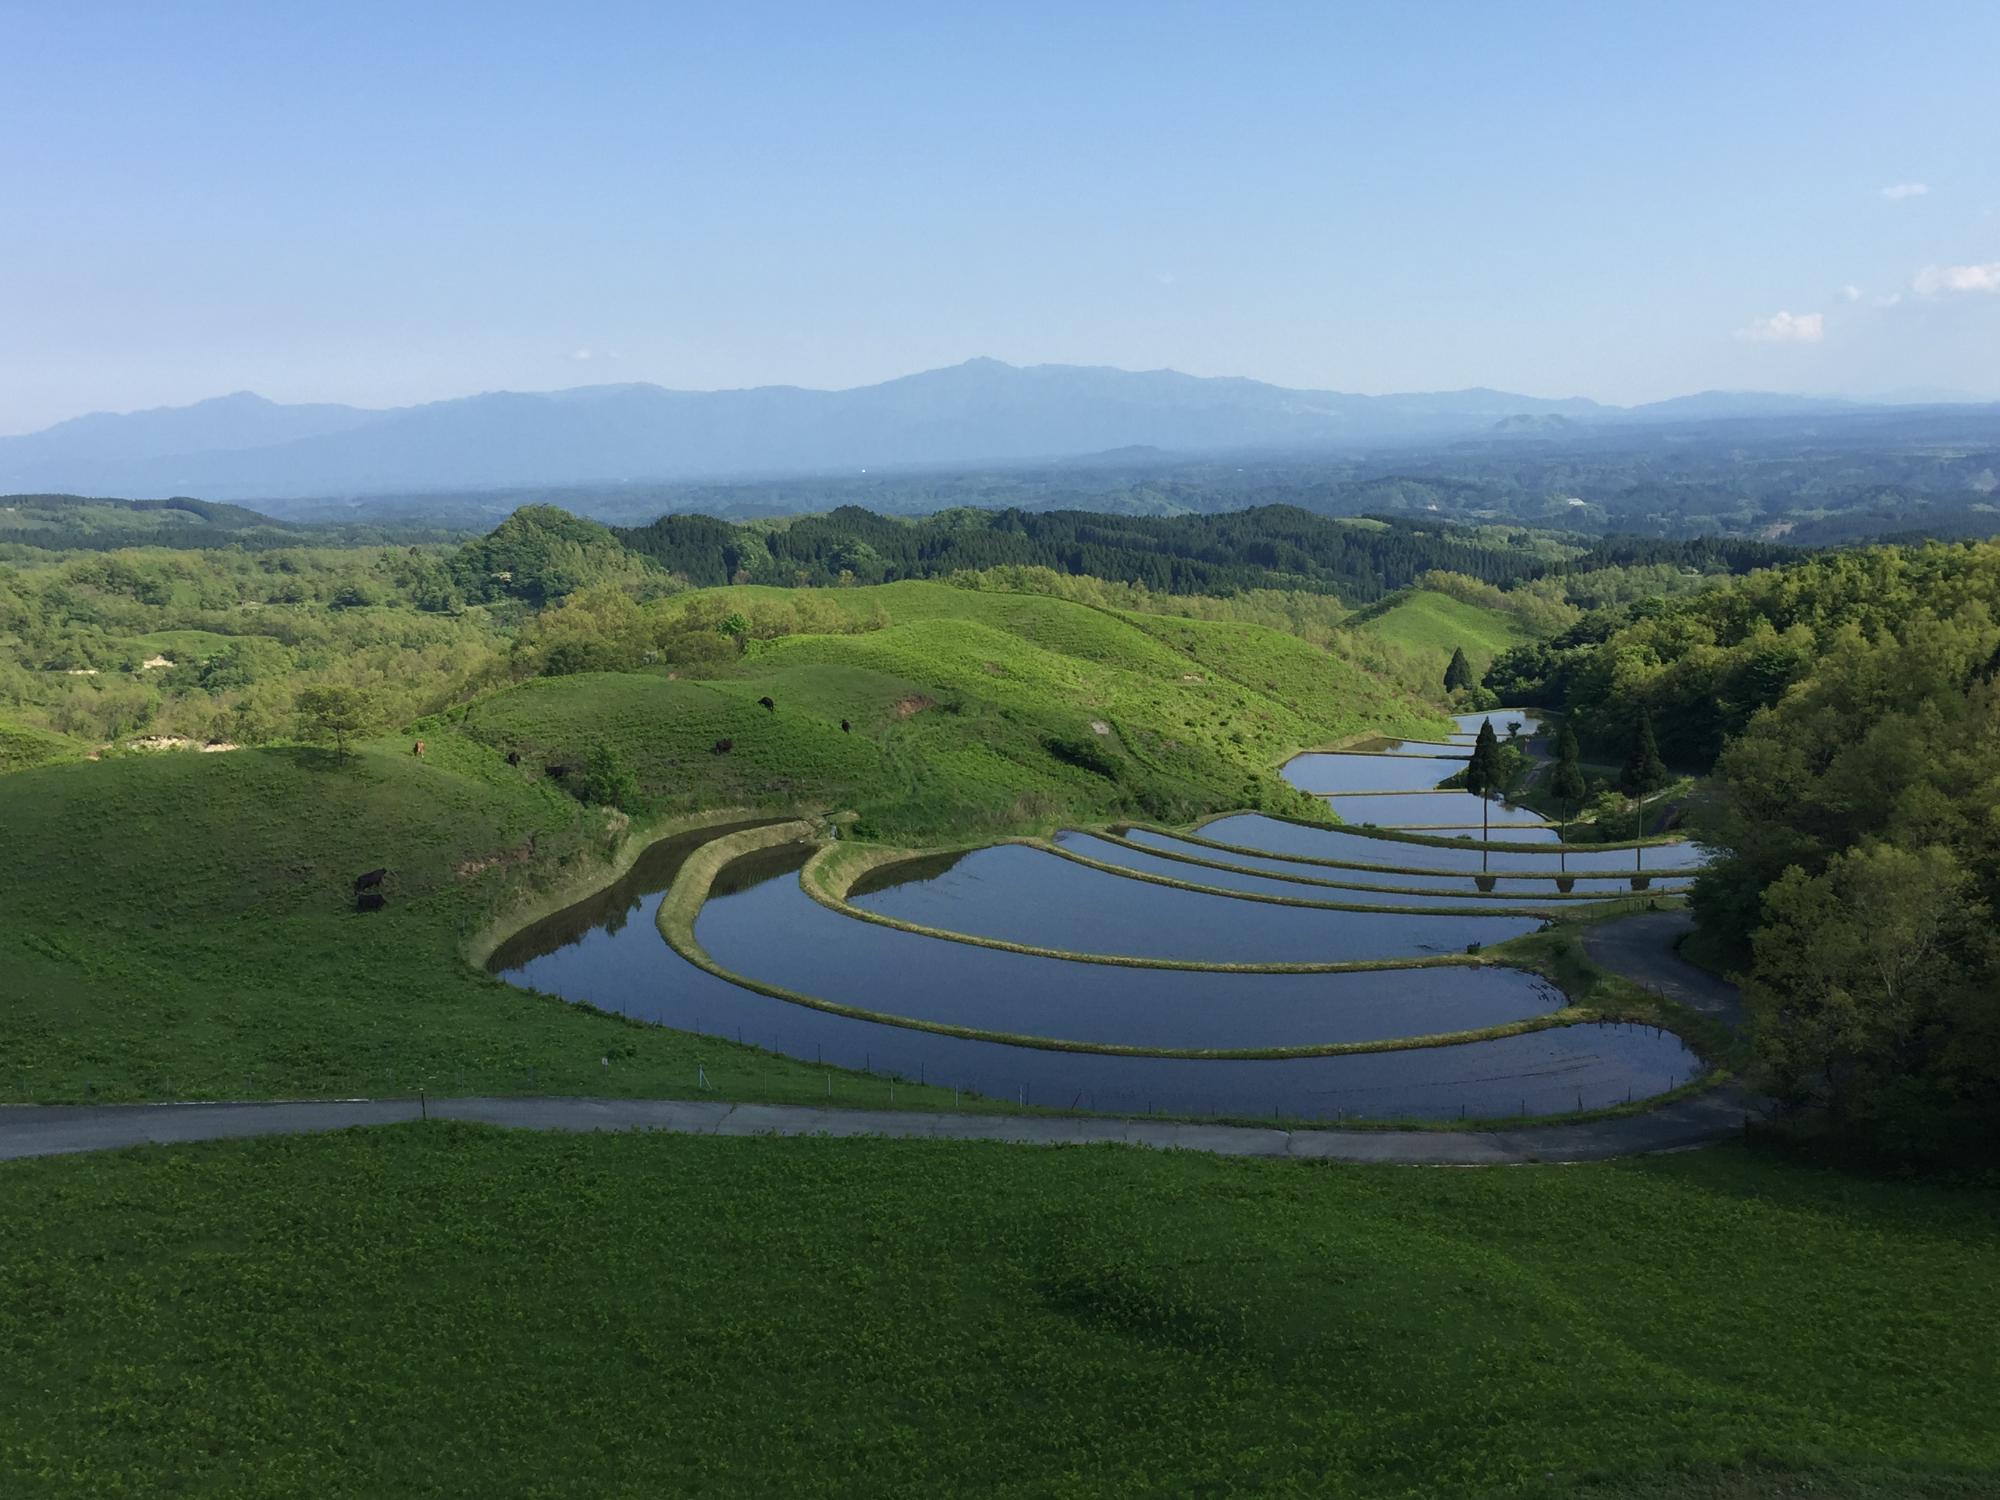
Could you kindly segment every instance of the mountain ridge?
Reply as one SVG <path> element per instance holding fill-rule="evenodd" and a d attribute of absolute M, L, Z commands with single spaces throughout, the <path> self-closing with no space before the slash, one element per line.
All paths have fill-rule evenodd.
<path fill-rule="evenodd" d="M 1745 416 L 1838 414 L 1871 410 L 1866 404 L 1764 393 L 1705 392 L 1625 409 L 1581 397 L 1534 397 L 1485 388 L 1371 395 L 1283 387 L 1246 377 L 1061 364 L 1018 366 L 982 357 L 843 391 L 776 385 L 698 392 L 632 381 L 541 392 L 498 390 L 397 408 L 275 403 L 245 390 L 185 406 L 80 416 L 34 433 L 0 439 L 0 490 L 116 493 L 151 498 L 193 493 L 220 500 L 276 499 L 512 485 L 836 472 L 923 464 L 1040 462 L 1142 447 L 1177 453 L 1387 446 L 1507 430 Z"/>

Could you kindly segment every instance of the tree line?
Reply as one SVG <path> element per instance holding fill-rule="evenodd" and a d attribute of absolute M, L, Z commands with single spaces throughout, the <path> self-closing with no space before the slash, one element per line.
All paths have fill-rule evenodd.
<path fill-rule="evenodd" d="M 1844 1137 L 1899 1156 L 1991 1152 L 2000 1137 L 2000 789 L 2000 543 L 1878 548 L 1820 556 L 1691 596 L 1587 618 L 1565 636 L 1507 653 L 1487 675 L 1489 689 L 1563 709 L 1586 745 L 1627 761 L 1629 779 L 1650 779 L 1633 725 L 1658 726 L 1658 753 L 1685 770 L 1714 773 L 1690 815 L 1694 834 L 1716 854 L 1692 896 L 1706 939 L 1745 980 L 1761 1086 L 1792 1106 L 1810 1106 Z"/>

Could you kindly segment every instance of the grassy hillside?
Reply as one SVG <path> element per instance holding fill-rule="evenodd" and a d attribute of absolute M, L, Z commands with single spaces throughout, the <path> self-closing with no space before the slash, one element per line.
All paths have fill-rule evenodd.
<path fill-rule="evenodd" d="M 582 806 L 547 769 L 606 745 L 622 754 L 640 778 L 640 822 L 731 806 L 857 808 L 868 828 L 916 837 L 1045 826 L 1065 818 L 1296 801 L 1270 769 L 1288 749 L 1366 727 L 1421 728 L 1424 713 L 1337 658 L 1262 628 L 1150 619 L 1136 623 L 1080 604 L 910 583 L 837 595 L 857 618 L 893 622 L 863 633 L 765 640 L 705 682 L 670 678 L 664 669 L 539 679 L 498 691 L 422 729 L 428 754 L 416 760 L 403 734 L 365 745 L 349 760 L 312 748 L 137 756 L 27 770 L 0 778 L 0 824 L 18 857 L 0 862 L 0 968 L 11 980 L 0 1022 L 0 1098 L 215 1097 L 434 1089 L 689 1094 L 700 1064 L 718 1090 L 745 1097 L 824 1098 L 824 1074 L 789 1061 L 529 998 L 469 968 L 460 949 L 500 913 L 540 908 L 608 882 L 625 815 Z M 352 877 L 388 866 L 389 909 L 364 918 L 352 912 Z M 728 603 L 754 604 L 756 590 L 728 590 Z"/>
<path fill-rule="evenodd" d="M 2000 1398 L 1990 1377 L 2000 1256 L 1996 1194 L 1855 1181 L 1726 1149 L 1607 1165 L 1447 1171 L 1237 1161 L 1109 1147 L 1045 1150 L 970 1143 L 553 1136 L 439 1125 L 0 1165 L 0 1492 L 392 1494 L 1332 1494 L 1380 1497 L 1976 1497 L 2000 1483 Z"/>
<path fill-rule="evenodd" d="M 46 765 L 82 759 L 87 749 L 81 742 L 55 732 L 0 719 L 0 774 Z"/>
<path fill-rule="evenodd" d="M 496 912 L 605 884 L 611 819 L 522 776 L 470 741 L 442 739 L 418 762 L 401 739 L 340 761 L 325 751 L 247 750 L 214 755 L 160 754 L 27 771 L 0 780 L 0 818 L 11 850 L 62 850 L 61 857 L 0 860 L 0 972 L 8 977 L 0 1021 L 0 1099 L 183 1098 L 487 1090 L 695 1094 L 698 1063 L 719 1089 L 803 1100 L 825 1097 L 821 1072 L 786 1060 L 529 997 L 472 969 L 459 950 Z M 388 866 L 389 908 L 365 917 L 352 911 L 352 877 Z"/>
<path fill-rule="evenodd" d="M 1463 647 L 1477 674 L 1482 672 L 1499 653 L 1532 639 L 1531 633 L 1512 615 L 1429 590 L 1412 589 L 1349 620 L 1349 627 L 1366 632 L 1392 646 L 1434 662 L 1439 679 L 1455 648 Z"/>
<path fill-rule="evenodd" d="M 1133 813 L 1179 821 L 1228 806 L 1306 807 L 1272 772 L 1294 750 L 1379 726 L 1392 733 L 1440 729 L 1430 711 L 1345 659 L 1263 626 L 1114 612 L 1045 596 L 986 593 L 919 581 L 821 594 L 871 630 L 752 641 L 747 655 L 688 682 L 659 671 L 546 678 L 481 699 L 456 725 L 465 735 L 536 765 L 577 763 L 598 742 L 619 751 L 638 774 L 650 807 L 680 811 L 739 802 L 761 805 L 811 799 L 857 808 L 867 830 L 916 839 L 1045 825 L 1061 817 Z M 704 592 L 689 602 L 739 608 L 785 601 L 784 591 L 746 587 Z"/>

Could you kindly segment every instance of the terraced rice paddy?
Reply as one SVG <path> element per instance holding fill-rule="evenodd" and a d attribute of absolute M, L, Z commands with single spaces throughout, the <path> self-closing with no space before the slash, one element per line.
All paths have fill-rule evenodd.
<path fill-rule="evenodd" d="M 842 898 L 814 899 L 797 876 L 810 848 L 786 845 L 742 857 L 722 869 L 693 923 L 694 944 L 737 983 L 692 964 L 663 942 L 655 920 L 663 893 L 694 843 L 677 839 L 607 894 L 540 923 L 496 954 L 494 967 L 511 981 L 661 1025 L 748 1042 L 790 1055 L 1027 1103 L 1110 1111 L 1312 1119 L 1506 1117 L 1599 1108 L 1662 1092 L 1699 1075 L 1700 1060 L 1675 1037 L 1646 1027 L 1562 1022 L 1563 996 L 1539 977 L 1503 965 L 1465 962 L 1464 953 L 1534 929 L 1566 904 L 1633 891 L 1623 848 L 1579 854 L 1412 842 L 1240 813 L 1185 836 L 1144 828 L 1058 834 L 1057 851 L 1018 843 L 890 862 L 870 869 Z M 1411 795 L 1378 801 L 1424 803 L 1420 780 L 1450 774 L 1450 758 L 1340 755 L 1328 776 L 1358 789 L 1371 768 Z M 1679 890 L 1701 854 L 1687 845 L 1646 850 L 1648 890 Z M 1274 972 L 1264 965 L 1370 965 L 1342 972 Z M 1499 838 L 1553 837 L 1552 830 L 1505 826 Z"/>
<path fill-rule="evenodd" d="M 1070 830 L 1057 834 L 1054 844 L 1074 855 L 1142 874 L 1203 886 L 1291 900 L 1348 905 L 1420 907 L 1429 906 L 1475 912 L 1481 907 L 1529 907 L 1628 895 L 1634 891 L 1629 877 L 1573 881 L 1566 892 L 1551 878 L 1401 875 L 1379 872 L 1323 870 L 1245 855 L 1234 856 L 1135 830 L 1130 841 Z M 1160 852 L 1131 844 L 1142 838 L 1160 843 Z M 1662 888 L 1648 881 L 1647 889 L 1657 894 Z"/>
<path fill-rule="evenodd" d="M 1355 752 L 1317 753 L 1300 754 L 1284 767 L 1285 780 L 1301 790 L 1319 795 L 1401 791 L 1428 791 L 1437 787 L 1441 780 L 1464 771 L 1467 757 L 1447 755 L 1384 754 Z"/>
<path fill-rule="evenodd" d="M 668 873 L 655 868 L 612 917 L 600 908 L 582 921 L 563 913 L 524 933 L 495 960 L 508 981 L 678 1029 L 737 1039 L 796 1056 L 1033 1104 L 1124 1113 L 1267 1116 L 1312 1120 L 1529 1116 L 1600 1107 L 1663 1091 L 1699 1073 L 1700 1060 L 1673 1035 L 1642 1026 L 1572 1025 L 1458 1045 L 1295 1057 L 1205 1058 L 1079 1051 L 980 1040 L 826 1012 L 733 985 L 685 962 L 662 942 L 653 922 Z M 748 859 L 729 870 L 700 915 L 696 935 L 714 957 L 747 977 L 893 1014 L 899 1004 L 916 1019 L 953 1023 L 1004 1021 L 1020 1034 L 1160 1046 L 1287 1039 L 1414 1035 L 1478 1018 L 1546 1015 L 1561 999 L 1536 977 L 1501 968 L 1396 969 L 1339 974 L 1217 973 L 1080 964 L 988 949 L 854 921 L 815 903 L 800 890 L 794 872 L 804 850 Z"/>
<path fill-rule="evenodd" d="M 1334 812 L 1346 823 L 1416 830 L 1444 828 L 1479 830 L 1484 826 L 1510 830 L 1501 837 L 1516 837 L 1514 830 L 1545 830 L 1549 827 L 1539 813 L 1495 799 L 1482 799 L 1466 791 L 1449 790 L 1433 792 L 1331 795 L 1327 799 Z"/>
<path fill-rule="evenodd" d="M 1543 718 L 1537 710 L 1504 708 L 1455 716 L 1456 731 L 1449 737 L 1453 743 L 1470 745 L 1474 743 L 1482 723 L 1490 719 L 1498 736 L 1504 740 L 1517 731 L 1514 726 L 1519 725 L 1518 734 L 1524 738 L 1530 738 L 1539 732 Z"/>
<path fill-rule="evenodd" d="M 1301 860 L 1356 864 L 1378 868 L 1411 867 L 1473 874 L 1498 872 L 1557 875 L 1569 868 L 1599 872 L 1624 866 L 1654 872 L 1691 872 L 1703 863 L 1706 855 L 1698 844 L 1673 843 L 1644 848 L 1637 856 L 1631 847 L 1608 846 L 1579 853 L 1525 848 L 1481 849 L 1473 838 L 1457 844 L 1374 837 L 1361 830 L 1310 827 L 1259 814 L 1234 814 L 1203 824 L 1196 833 L 1198 839 Z M 1552 836 L 1533 841 L 1552 842 L 1555 830 L 1508 829 L 1495 842 L 1526 846 L 1537 832 Z"/>
<path fill-rule="evenodd" d="M 1285 779 L 1300 790 L 1324 797 L 1343 823 L 1413 830 L 1510 829 L 1503 837 L 1552 842 L 1556 835 L 1526 831 L 1548 827 L 1540 813 L 1495 799 L 1484 800 L 1461 790 L 1439 790 L 1439 783 L 1462 772 L 1481 723 L 1491 717 L 1497 733 L 1531 738 L 1539 728 L 1539 718 L 1529 710 L 1497 710 L 1490 714 L 1459 715 L 1453 745 L 1380 738 L 1348 751 L 1303 753 L 1282 768 Z"/>
<path fill-rule="evenodd" d="M 1385 868 L 1358 864 L 1312 864 L 1298 858 L 1227 849 L 1143 827 L 1129 827 L 1098 840 L 1102 843 L 1117 839 L 1174 860 L 1190 883 L 1215 884 L 1208 866 L 1217 865 L 1272 874 L 1290 881 L 1323 881 L 1364 892 L 1357 900 L 1375 900 L 1366 891 L 1383 889 L 1434 890 L 1465 896 L 1489 892 L 1524 898 L 1526 903 L 1567 892 L 1608 897 L 1641 889 L 1657 894 L 1686 890 L 1691 871 L 1635 877 L 1643 883 L 1636 887 L 1630 870 L 1582 876 L 1565 872 L 1488 874 L 1473 868 L 1451 873 L 1413 868 Z M 1612 870 L 1630 855 L 1627 850 L 1608 849 L 1600 857 L 1587 853 L 1564 855 L 1571 869 Z M 1373 847 L 1387 861 L 1406 849 L 1431 847 L 1376 840 Z M 1220 822 L 1207 825 L 1202 836 L 1221 826 Z"/>
<path fill-rule="evenodd" d="M 1097 870 L 1033 848 L 1011 845 L 973 851 L 941 871 L 919 870 L 912 879 L 855 897 L 854 906 L 908 923 L 1059 951 L 1218 963 L 1332 963 L 1420 957 L 1463 952 L 1469 944 L 1494 944 L 1539 927 L 1534 916 L 1469 915 L 1444 911 L 1405 915 L 1307 909 L 1164 887 Z"/>

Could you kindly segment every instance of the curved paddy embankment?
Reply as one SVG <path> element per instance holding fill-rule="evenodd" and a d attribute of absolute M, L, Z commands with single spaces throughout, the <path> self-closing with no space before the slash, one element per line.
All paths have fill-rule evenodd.
<path fill-rule="evenodd" d="M 1608 899 L 1674 892 L 1700 852 L 1673 845 L 1647 851 L 1661 876 L 1602 867 L 1627 852 L 1593 845 L 1592 869 L 1569 870 L 1575 850 L 1518 839 L 1551 830 L 1507 827 L 1490 843 L 1430 836 L 1414 828 L 1337 828 L 1237 813 L 1190 832 L 1121 827 L 930 853 L 837 842 L 829 824 L 805 820 L 723 828 L 667 841 L 612 890 L 542 922 L 503 946 L 493 963 L 508 979 L 645 1020 L 765 1046 L 777 1051 L 1031 1104 L 1090 1109 L 1333 1120 L 1544 1115 L 1625 1105 L 1691 1083 L 1704 1069 L 1678 1036 L 1578 1007 L 1538 974 L 1489 959 L 1491 948 Z M 1456 766 L 1459 747 L 1389 742 L 1393 751 L 1317 756 L 1315 775 L 1353 795 L 1421 805 Z"/>
<path fill-rule="evenodd" d="M 593 922 L 562 913 L 502 950 L 504 978 L 641 1019 L 750 1042 L 795 1056 L 951 1085 L 1015 1102 L 1103 1110 L 1315 1119 L 1470 1118 L 1545 1115 L 1621 1105 L 1685 1085 L 1701 1072 L 1700 1060 L 1675 1037 L 1651 1027 L 1588 1022 L 1532 974 L 1453 956 L 1444 967 L 1374 967 L 1336 974 L 1081 964 L 854 922 L 803 889 L 793 873 L 808 851 L 759 848 L 812 831 L 802 824 L 748 831 L 690 851 L 673 871 L 681 899 L 669 907 L 655 889 Z M 884 854 L 850 846 L 828 851 L 855 875 Z M 1002 1017 L 1012 1033 L 975 1024 Z M 681 952 L 659 942 L 669 931 Z"/>

